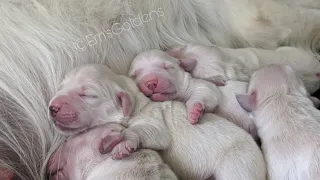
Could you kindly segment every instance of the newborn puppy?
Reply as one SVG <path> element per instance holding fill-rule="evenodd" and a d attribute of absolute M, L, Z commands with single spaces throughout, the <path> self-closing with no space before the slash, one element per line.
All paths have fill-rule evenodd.
<path fill-rule="evenodd" d="M 266 169 L 262 153 L 251 136 L 242 129 L 222 118 L 213 114 L 207 113 L 203 115 L 201 123 L 192 126 L 187 120 L 187 112 L 184 104 L 176 101 L 156 102 L 151 101 L 141 93 L 133 80 L 127 77 L 114 74 L 108 67 L 101 65 L 84 65 L 73 70 L 67 75 L 62 84 L 57 96 L 54 97 L 49 106 L 51 113 L 52 119 L 56 127 L 58 121 L 64 122 L 59 124 L 59 130 L 68 134 L 76 133 L 85 127 L 94 126 L 101 123 L 114 122 L 125 124 L 128 128 L 122 131 L 123 140 L 113 148 L 112 153 L 113 158 L 127 160 L 136 151 L 140 148 L 146 148 L 160 151 L 163 159 L 181 179 L 187 180 L 206 179 L 212 176 L 217 179 L 221 179 L 232 180 L 236 179 L 243 180 L 266 180 Z M 90 114 L 99 119 L 89 118 Z M 66 113 L 56 116 L 60 111 Z M 103 152 L 107 146 L 102 146 Z M 72 120 L 69 114 L 72 114 Z"/>
<path fill-rule="evenodd" d="M 115 144 L 117 144 L 122 139 L 121 132 L 125 128 L 118 124 L 110 124 L 112 123 L 98 126 L 81 133 L 66 140 L 55 152 L 50 158 L 47 168 L 47 172 L 49 180 L 177 180 L 177 178 L 169 167 L 165 164 L 163 162 L 160 156 L 155 151 L 142 149 L 134 153 L 128 158 L 121 161 L 113 161 L 110 153 Z M 99 153 L 102 143 L 106 151 L 102 154 Z"/>
<path fill-rule="evenodd" d="M 179 61 L 171 57 L 165 52 L 158 50 L 151 50 L 139 54 L 132 62 L 129 72 L 129 76 L 135 80 L 141 92 L 150 97 L 154 101 L 179 100 L 186 103 L 188 114 L 189 122 L 193 124 L 197 123 L 199 119 L 203 114 L 205 112 L 213 112 L 215 108 L 219 103 L 221 95 L 218 88 L 213 84 L 204 80 L 192 78 L 189 73 L 184 72 L 179 66 Z"/>
<path fill-rule="evenodd" d="M 276 50 L 267 50 L 255 48 L 244 48 L 236 49 L 199 45 L 191 43 L 183 47 L 173 49 L 168 51 L 168 54 L 176 58 L 181 60 L 181 67 L 190 72 L 193 77 L 204 79 L 208 80 L 217 84 L 224 84 L 225 81 L 230 80 L 234 80 L 248 82 L 253 72 L 267 65 L 274 64 L 288 64 L 298 71 L 309 93 L 313 93 L 320 88 L 320 64 L 315 56 L 301 49 L 290 47 L 281 47 Z"/>
<path fill-rule="evenodd" d="M 262 142 L 262 147 L 268 167 L 268 171 L 270 180 L 288 179 L 293 180 L 315 180 L 320 179 L 320 126 L 319 121 L 320 115 L 320 111 L 315 108 L 312 102 L 308 97 L 308 94 L 301 80 L 292 68 L 287 65 L 271 65 L 257 71 L 252 76 L 248 90 L 248 95 L 237 95 L 237 98 L 242 107 L 253 114 L 255 123 L 258 129 L 258 133 Z"/>
<path fill-rule="evenodd" d="M 48 112 L 51 119 L 54 123 L 54 126 L 59 133 L 66 135 L 71 135 L 76 134 L 88 128 L 96 125 L 103 124 L 107 121 L 106 118 L 110 119 L 114 122 L 125 124 L 131 112 L 129 108 L 130 107 L 135 105 L 135 100 L 125 92 L 121 91 L 121 87 L 112 82 L 105 83 L 104 79 L 109 76 L 108 72 L 99 72 L 99 68 L 96 68 L 97 65 L 93 65 L 86 68 L 79 67 L 68 73 L 60 85 L 56 94 L 49 103 Z M 121 110 L 115 111 L 115 109 L 120 108 L 121 106 Z"/>
<path fill-rule="evenodd" d="M 239 94 L 243 94 L 247 93 L 248 83 L 239 81 L 234 81 L 230 80 L 226 82 L 225 86 L 223 86 L 217 87 L 220 89 L 222 96 L 220 103 L 217 107 L 217 109 L 213 112 L 216 114 L 224 118 L 225 118 L 234 123 L 248 132 L 256 141 L 259 138 L 257 133 L 257 129 L 251 115 L 241 107 L 237 100 L 236 95 Z M 319 99 L 315 97 L 309 96 L 308 96 L 313 103 L 315 107 L 318 107 L 320 103 Z"/>

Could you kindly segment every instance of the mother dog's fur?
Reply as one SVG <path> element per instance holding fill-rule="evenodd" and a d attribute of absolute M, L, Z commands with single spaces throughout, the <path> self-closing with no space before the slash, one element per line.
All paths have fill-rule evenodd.
<path fill-rule="evenodd" d="M 44 179 L 44 170 L 48 157 L 65 137 L 58 136 L 50 125 L 46 111 L 47 104 L 55 92 L 60 81 L 65 73 L 76 66 L 87 63 L 105 63 L 118 73 L 126 73 L 131 59 L 139 52 L 150 49 L 165 49 L 191 42 L 201 44 L 228 47 L 259 47 L 267 49 L 273 49 L 281 45 L 297 46 L 311 52 L 316 52 L 319 47 L 320 31 L 320 12 L 294 7 L 290 7 L 268 0 L 240 0 L 236 1 L 226 0 L 61 0 L 53 1 L 49 0 L 4 0 L 0 5 L 0 97 L 2 105 L 0 111 L 0 153 L 0 168 L 12 169 L 17 176 L 24 180 Z M 140 17 L 145 21 L 141 23 L 131 24 L 132 19 Z M 126 30 L 120 31 L 118 26 L 123 26 Z"/>

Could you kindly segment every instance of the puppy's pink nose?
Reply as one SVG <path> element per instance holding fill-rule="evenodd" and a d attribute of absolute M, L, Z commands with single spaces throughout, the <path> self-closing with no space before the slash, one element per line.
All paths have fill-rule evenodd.
<path fill-rule="evenodd" d="M 147 82 L 145 83 L 147 84 L 145 84 L 148 89 L 154 91 L 155 88 L 156 90 L 157 84 L 157 80 L 151 80 Z"/>
<path fill-rule="evenodd" d="M 52 101 L 49 105 L 49 111 L 51 116 L 54 117 L 55 117 L 60 110 L 61 108 L 64 104 L 64 97 L 61 97 L 59 96 L 54 99 Z"/>
<path fill-rule="evenodd" d="M 56 106 L 49 106 L 50 115 L 53 117 L 55 117 L 58 112 L 59 112 L 60 108 Z"/>

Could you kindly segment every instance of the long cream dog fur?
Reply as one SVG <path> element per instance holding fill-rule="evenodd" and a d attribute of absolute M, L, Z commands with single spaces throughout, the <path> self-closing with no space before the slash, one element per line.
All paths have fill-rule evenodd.
<path fill-rule="evenodd" d="M 79 65 L 87 63 L 102 63 L 108 65 L 117 73 L 125 74 L 132 59 L 136 54 L 149 49 L 166 49 L 191 43 L 235 48 L 240 47 L 258 47 L 266 49 L 273 49 L 283 45 L 299 47 L 309 52 L 317 53 L 320 43 L 320 12 L 295 6 L 289 7 L 284 4 L 267 0 L 139 0 L 58 0 L 54 1 L 46 0 L 3 0 L 0 5 L 0 97 L 1 101 L 0 118 L 0 169 L 12 169 L 18 178 L 25 180 L 44 179 L 44 172 L 47 159 L 64 138 L 56 133 L 49 123 L 46 108 L 50 99 L 57 90 L 59 83 L 66 72 Z"/>

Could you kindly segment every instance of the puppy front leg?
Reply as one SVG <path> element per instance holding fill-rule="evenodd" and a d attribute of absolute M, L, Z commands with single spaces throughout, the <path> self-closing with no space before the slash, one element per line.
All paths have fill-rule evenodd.
<path fill-rule="evenodd" d="M 130 123 L 128 128 L 123 131 L 123 136 L 124 140 L 114 147 L 113 152 L 112 150 L 112 155 L 114 159 L 120 159 L 124 158 L 128 156 L 139 148 L 146 148 L 155 150 L 159 150 L 166 149 L 170 143 L 171 137 L 170 133 L 166 129 L 165 125 L 162 119 L 157 119 L 152 117 L 148 117 L 138 116 L 131 120 L 131 125 Z"/>
<path fill-rule="evenodd" d="M 204 112 L 205 106 L 204 102 L 203 102 L 200 100 L 191 99 L 186 102 L 186 103 L 188 114 L 188 119 L 191 124 L 196 124 L 202 116 Z"/>
<path fill-rule="evenodd" d="M 199 80 L 194 80 L 197 82 L 192 83 L 192 89 L 191 87 L 188 93 L 189 93 L 189 99 L 186 100 L 186 104 L 188 112 L 188 118 L 190 123 L 193 124 L 197 123 L 202 116 L 204 112 L 213 112 L 216 107 L 219 103 L 221 97 L 221 93 L 217 87 L 217 86 L 209 82 L 205 82 L 202 80 L 197 79 Z"/>

